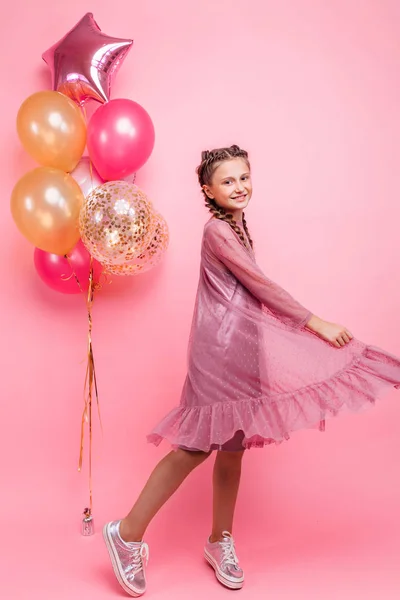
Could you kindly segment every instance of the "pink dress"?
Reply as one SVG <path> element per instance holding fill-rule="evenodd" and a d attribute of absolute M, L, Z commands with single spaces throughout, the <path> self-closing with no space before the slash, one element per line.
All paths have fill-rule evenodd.
<path fill-rule="evenodd" d="M 212 218 L 205 224 L 202 242 L 200 276 L 188 348 L 188 368 L 179 405 L 167 414 L 148 436 L 148 441 L 158 445 L 164 438 L 175 448 L 181 447 L 204 451 L 215 449 L 234 450 L 283 442 L 294 430 L 317 427 L 324 431 L 326 418 L 335 416 L 341 411 L 356 411 L 372 404 L 384 390 L 400 387 L 400 359 L 377 347 L 368 345 L 354 338 L 343 347 L 337 348 L 304 327 L 312 313 L 278 285 L 266 277 L 256 264 L 253 251 L 245 247 L 238 236 L 226 222 Z"/>

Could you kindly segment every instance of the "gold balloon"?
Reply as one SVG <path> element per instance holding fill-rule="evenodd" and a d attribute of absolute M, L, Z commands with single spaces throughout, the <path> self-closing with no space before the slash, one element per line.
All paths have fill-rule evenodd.
<path fill-rule="evenodd" d="M 151 203 L 144 192 L 135 185 L 124 181 L 110 181 L 95 188 L 86 198 L 80 214 L 80 230 L 82 240 L 91 255 L 100 262 L 112 265 L 124 264 L 138 254 L 148 245 L 152 232 L 153 211 Z"/>
<path fill-rule="evenodd" d="M 156 266 L 161 260 L 168 247 L 169 241 L 169 233 L 168 226 L 164 218 L 158 213 L 154 213 L 151 238 L 148 244 L 140 254 L 130 261 L 124 264 L 118 265 L 109 265 L 103 262 L 106 272 L 117 275 L 136 275 L 149 270 Z"/>
<path fill-rule="evenodd" d="M 11 198 L 11 210 L 13 218 L 20 232 L 35 246 L 45 251 L 60 255 L 66 254 L 73 248 L 80 238 L 79 227 L 79 213 L 84 200 L 80 187 L 72 177 L 63 171 L 48 167 L 39 167 L 27 173 L 18 181 L 13 190 Z"/>
<path fill-rule="evenodd" d="M 86 142 L 86 125 L 79 108 L 73 101 L 66 96 L 56 91 L 42 91 L 29 96 L 20 107 L 17 117 L 17 129 L 19 137 L 25 149 L 39 164 L 60 169 L 69 172 L 73 170 L 82 156 Z"/>

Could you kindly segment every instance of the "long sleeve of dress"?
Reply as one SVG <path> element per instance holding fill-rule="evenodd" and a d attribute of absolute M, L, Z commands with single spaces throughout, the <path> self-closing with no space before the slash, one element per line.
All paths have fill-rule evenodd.
<path fill-rule="evenodd" d="M 244 286 L 279 319 L 297 328 L 303 327 L 314 314 L 296 300 L 285 290 L 275 282 L 266 277 L 253 259 L 249 252 L 243 245 L 227 223 L 217 221 L 209 227 L 208 238 L 211 250 L 215 255 L 238 280 Z"/>

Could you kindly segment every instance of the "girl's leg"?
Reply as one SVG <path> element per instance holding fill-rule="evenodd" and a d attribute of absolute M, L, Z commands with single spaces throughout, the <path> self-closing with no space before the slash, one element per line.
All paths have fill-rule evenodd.
<path fill-rule="evenodd" d="M 155 515 L 163 505 L 172 495 L 178 488 L 193 469 L 205 461 L 210 453 L 195 451 L 188 451 L 181 449 L 172 451 L 161 460 L 153 471 L 139 497 L 128 515 L 122 521 L 120 525 L 120 534 L 123 540 L 128 542 L 137 541 L 141 541 L 148 526 Z"/>
<path fill-rule="evenodd" d="M 213 474 L 213 521 L 212 532 L 210 538 L 211 543 L 222 540 L 222 531 L 232 532 L 234 512 L 237 498 L 240 480 L 242 460 L 244 451 L 218 451 L 215 462 Z"/>

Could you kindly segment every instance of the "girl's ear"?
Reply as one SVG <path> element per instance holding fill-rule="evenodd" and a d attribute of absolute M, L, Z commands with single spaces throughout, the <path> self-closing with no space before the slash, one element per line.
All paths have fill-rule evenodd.
<path fill-rule="evenodd" d="M 206 194 L 209 199 L 213 199 L 213 197 L 209 190 L 208 189 L 208 188 L 205 184 L 202 188 Z"/>

